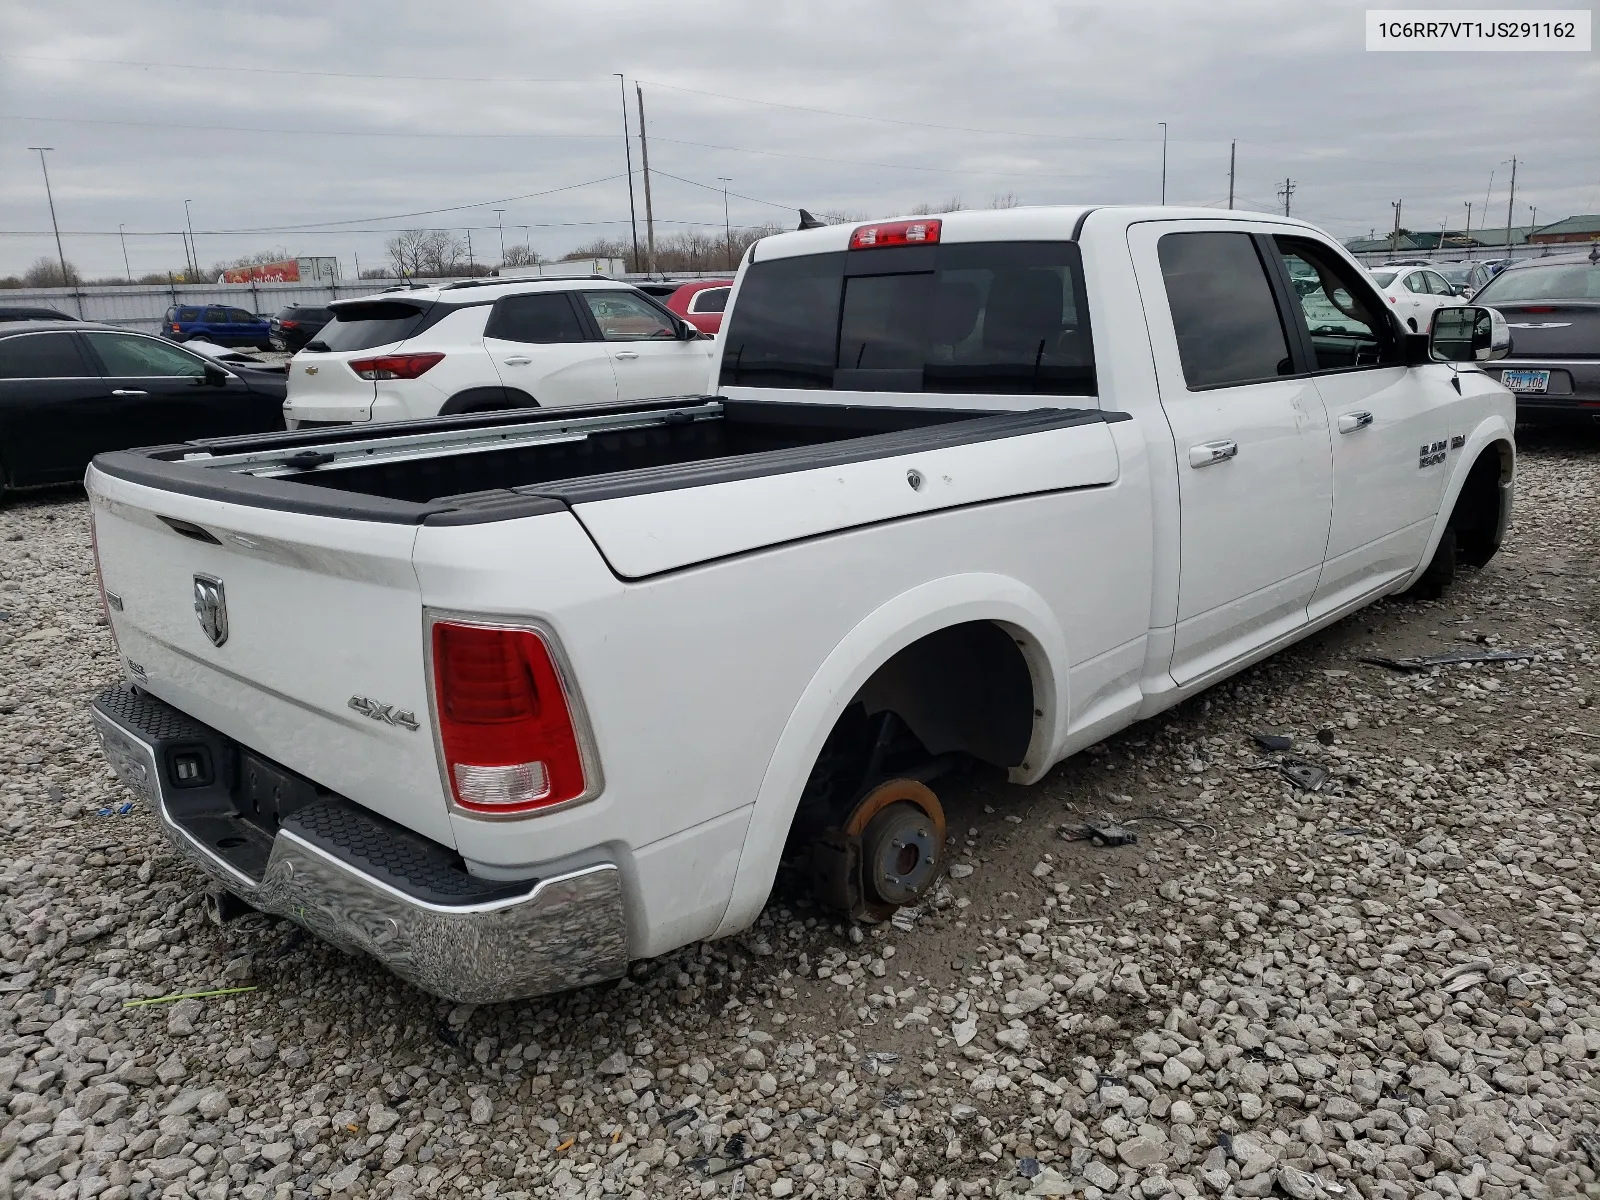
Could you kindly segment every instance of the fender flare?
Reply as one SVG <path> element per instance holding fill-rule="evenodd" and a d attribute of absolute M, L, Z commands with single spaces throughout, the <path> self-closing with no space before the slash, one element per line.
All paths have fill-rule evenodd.
<path fill-rule="evenodd" d="M 539 407 L 538 402 L 530 395 L 520 389 L 499 385 L 468 388 L 455 394 L 445 401 L 439 411 L 439 415 L 449 415 L 472 411 L 526 407 Z"/>
<path fill-rule="evenodd" d="M 1432 531 L 1418 566 L 1395 587 L 1394 592 L 1399 593 L 1411 587 L 1428 568 L 1449 521 L 1461 491 L 1472 468 L 1484 451 L 1496 442 L 1503 442 L 1510 447 L 1515 461 L 1515 440 L 1511 426 L 1503 416 L 1496 414 L 1484 418 L 1468 437 L 1464 448 L 1456 458 L 1451 478 L 1447 481 Z M 1500 519 L 1503 528 L 1510 518 L 1512 491 L 1507 489 L 1506 500 L 1502 507 Z"/>
<path fill-rule="evenodd" d="M 803 787 L 833 725 L 867 680 L 897 652 L 930 633 L 964 622 L 987 620 L 999 624 L 1016 639 L 1032 676 L 1036 719 L 1023 766 L 1011 769 L 1015 782 L 1034 782 L 1052 766 L 1052 750 L 1061 742 L 1068 719 L 1066 688 L 1068 657 L 1067 640 L 1049 605 L 1031 588 L 1010 577 L 982 572 L 935 579 L 895 596 L 864 617 L 835 646 L 803 689 L 772 751 L 753 805 L 728 904 L 714 937 L 736 932 L 752 924 L 767 901 Z"/>

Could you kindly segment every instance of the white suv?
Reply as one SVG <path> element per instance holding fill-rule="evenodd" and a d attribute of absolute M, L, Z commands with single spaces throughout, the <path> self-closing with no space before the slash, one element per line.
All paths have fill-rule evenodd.
<path fill-rule="evenodd" d="M 557 280 L 482 280 L 385 293 L 332 304 L 333 320 L 290 361 L 284 415 L 289 429 L 311 425 L 379 422 L 494 409 L 598 403 L 706 393 L 714 341 L 637 289 L 608 279 L 585 278 Z"/>

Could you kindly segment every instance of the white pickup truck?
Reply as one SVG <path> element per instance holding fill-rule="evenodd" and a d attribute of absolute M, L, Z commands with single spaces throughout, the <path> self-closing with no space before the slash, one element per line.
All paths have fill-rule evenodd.
<path fill-rule="evenodd" d="M 1263 215 L 1162 208 L 1033 208 L 823 228 L 765 238 L 746 255 L 705 396 L 274 434 L 101 455 L 88 472 L 100 580 L 127 678 L 94 701 L 92 716 L 114 769 L 148 800 L 175 847 L 234 895 L 374 957 L 429 991 L 470 1002 L 520 997 L 614 977 L 633 959 L 746 928 L 762 910 L 782 860 L 803 865 L 823 901 L 866 920 L 927 895 L 944 860 L 943 814 L 932 786 L 949 768 L 980 761 L 1029 784 L 1075 752 L 1385 595 L 1447 584 L 1458 560 L 1481 565 L 1498 549 L 1510 511 L 1514 465 L 1512 396 L 1472 364 L 1507 353 L 1505 323 L 1487 308 L 1443 309 L 1426 335 L 1404 331 L 1358 265 L 1315 227 Z"/>

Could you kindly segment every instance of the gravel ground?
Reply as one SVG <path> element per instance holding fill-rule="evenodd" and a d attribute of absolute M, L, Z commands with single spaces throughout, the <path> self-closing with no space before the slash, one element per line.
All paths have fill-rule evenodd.
<path fill-rule="evenodd" d="M 848 929 L 781 895 L 748 935 L 637 965 L 625 981 L 544 1001 L 472 1008 L 441 1003 L 272 919 L 253 915 L 218 928 L 195 892 L 201 878 L 176 859 L 99 759 L 84 703 L 119 670 L 98 610 L 81 493 L 26 498 L 0 510 L 0 881 L 6 929 L 0 930 L 0 1197 L 561 1196 L 1248 1196 L 1489 1197 L 1597 1195 L 1600 1029 L 1598 766 L 1595 571 L 1600 462 L 1589 439 L 1547 437 L 1524 447 L 1518 515 L 1506 552 L 1435 605 L 1387 602 L 1065 765 L 1032 790 L 982 777 L 945 789 L 958 853 L 946 884 L 925 910 L 872 929 Z M 1434 652 L 1483 644 L 1541 649 L 1537 660 L 1402 674 L 1356 662 L 1360 654 Z M 1333 773 L 1323 791 L 1298 791 L 1250 740 L 1264 730 L 1293 737 L 1296 753 Z M 1138 844 L 1101 849 L 1058 832 L 1102 813 L 1133 823 Z M 234 996 L 130 1007 L 127 1000 L 254 984 Z"/>

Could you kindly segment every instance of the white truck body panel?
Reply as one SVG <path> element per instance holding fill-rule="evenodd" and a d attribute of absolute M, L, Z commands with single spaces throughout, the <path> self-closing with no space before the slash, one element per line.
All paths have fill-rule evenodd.
<path fill-rule="evenodd" d="M 830 435 L 794 458 L 738 450 L 567 479 L 542 467 L 523 483 L 469 470 L 482 492 L 455 505 L 412 495 L 404 454 L 360 484 L 346 462 L 309 466 L 303 479 L 260 477 L 228 498 L 246 464 L 175 462 L 147 479 L 112 455 L 89 472 L 104 583 L 122 602 L 111 621 L 139 689 L 362 807 L 451 850 L 474 879 L 516 881 L 614 869 L 633 957 L 746 927 L 765 903 L 806 782 L 835 723 L 886 663 L 929 636 L 971 623 L 999 628 L 1021 656 L 1032 691 L 1031 723 L 1005 767 L 1016 782 L 1034 782 L 1063 758 L 1423 574 L 1479 456 L 1490 455 L 1500 489 L 1510 487 L 1512 398 L 1481 372 L 1440 363 L 1309 369 L 1210 390 L 1191 386 L 1159 240 L 1171 234 L 1231 232 L 1254 237 L 1267 273 L 1275 238 L 1302 239 L 1344 264 L 1343 250 L 1302 222 L 1198 210 L 1069 208 L 947 214 L 943 243 L 1077 242 L 1092 329 L 1095 394 L 935 393 L 718 384 L 728 425 L 694 426 L 706 412 L 604 437 L 564 431 L 550 453 L 636 454 L 679 431 L 737 442 L 736 410 L 856 413 L 961 410 L 909 435 Z M 441 612 L 540 628 L 559 646 L 605 779 L 593 799 L 515 819 L 488 819 L 452 804 L 442 769 L 425 628 Z M 846 249 L 849 227 L 766 238 L 741 267 L 717 355 L 736 353 L 741 288 L 759 264 Z M 211 646 L 191 611 L 192 576 L 225 578 L 232 619 L 227 644 Z M 349 708 L 353 696 L 416 713 L 420 729 L 404 730 Z M 420 473 L 444 424 L 412 434 Z M 286 445 L 332 459 L 340 443 L 305 437 Z M 1237 454 L 1197 466 L 1196 447 L 1233 443 Z M 380 487 L 391 509 L 363 519 L 368 489 Z M 221 544 L 186 537 L 159 517 L 192 524 Z"/>

